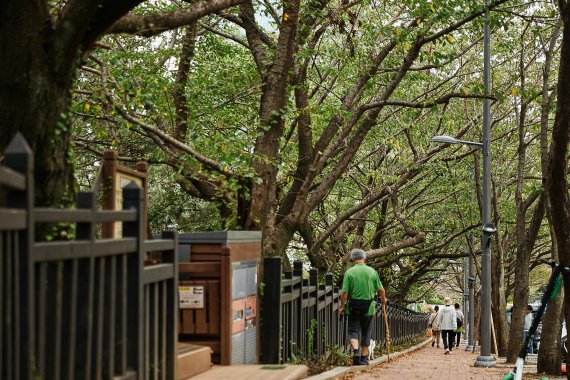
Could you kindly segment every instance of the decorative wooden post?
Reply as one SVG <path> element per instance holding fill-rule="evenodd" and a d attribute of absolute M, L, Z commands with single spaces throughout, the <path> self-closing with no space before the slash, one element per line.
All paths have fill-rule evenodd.
<path fill-rule="evenodd" d="M 20 280 L 13 285 L 15 290 L 14 297 L 14 311 L 13 330 L 14 336 L 13 353 L 14 363 L 13 374 L 15 378 L 32 379 L 33 369 L 36 364 L 35 359 L 34 294 L 35 290 L 32 252 L 35 238 L 35 228 L 33 208 L 35 191 L 33 174 L 34 168 L 34 154 L 22 135 L 18 132 L 5 151 L 5 166 L 25 176 L 25 188 L 21 191 L 6 191 L 6 201 L 10 208 L 23 209 L 26 213 L 26 232 L 18 232 L 19 253 L 13 259 L 16 266 L 14 279 Z"/>
<path fill-rule="evenodd" d="M 103 180 L 103 208 L 107 210 L 118 210 L 122 208 L 121 195 L 121 189 L 125 187 L 130 181 L 134 181 L 141 188 L 144 201 L 142 207 L 142 212 L 144 232 L 143 237 L 148 238 L 147 224 L 148 175 L 148 164 L 142 161 L 137 162 L 135 170 L 117 164 L 117 152 L 113 150 L 104 151 L 103 158 L 102 174 Z M 116 222 L 103 223 L 103 238 L 119 238 L 117 229 Z"/>

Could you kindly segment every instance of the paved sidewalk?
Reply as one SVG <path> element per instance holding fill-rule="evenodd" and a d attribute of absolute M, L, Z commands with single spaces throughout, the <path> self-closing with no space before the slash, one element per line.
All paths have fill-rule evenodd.
<path fill-rule="evenodd" d="M 493 380 L 502 379 L 514 366 L 505 363 L 504 359 L 497 359 L 497 367 L 489 368 L 474 367 L 474 363 L 479 353 L 466 352 L 464 343 L 449 355 L 445 355 L 443 348 L 434 348 L 429 344 L 424 347 L 407 355 L 398 358 L 388 363 L 383 363 L 375 367 L 350 376 L 345 376 L 344 379 L 370 380 L 374 379 L 391 380 L 421 380 L 425 379 L 452 380 L 460 379 L 465 380 Z M 524 379 L 538 379 L 542 376 L 536 375 L 536 364 L 532 365 L 525 365 Z M 562 377 L 549 377 L 549 380 L 566 379 Z"/>
<path fill-rule="evenodd" d="M 301 365 L 244 365 L 224 366 L 214 365 L 212 369 L 190 378 L 189 380 L 277 380 L 299 380 L 308 377 L 308 367 Z"/>

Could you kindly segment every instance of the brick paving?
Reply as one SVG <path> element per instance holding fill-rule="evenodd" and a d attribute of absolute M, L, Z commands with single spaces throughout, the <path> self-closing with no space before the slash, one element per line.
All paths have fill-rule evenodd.
<path fill-rule="evenodd" d="M 343 379 L 368 380 L 378 379 L 387 380 L 413 380 L 434 379 L 443 380 L 447 379 L 478 380 L 493 380 L 502 379 L 512 369 L 512 365 L 504 363 L 504 359 L 497 359 L 497 367 L 489 368 L 474 367 L 474 363 L 479 353 L 466 352 L 464 343 L 450 355 L 445 355 L 443 348 L 434 348 L 429 344 L 418 350 L 399 357 L 388 363 L 383 363 L 373 368 L 353 374 L 346 374 Z M 538 379 L 542 376 L 536 375 L 536 365 L 525 365 L 524 379 Z M 549 377 L 549 380 L 566 379 L 562 377 Z"/>

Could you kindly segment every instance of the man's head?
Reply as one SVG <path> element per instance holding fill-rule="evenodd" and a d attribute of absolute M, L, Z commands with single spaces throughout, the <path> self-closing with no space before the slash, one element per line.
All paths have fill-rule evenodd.
<path fill-rule="evenodd" d="M 527 305 L 526 314 L 530 314 L 533 310 L 532 306 L 531 305 Z"/>
<path fill-rule="evenodd" d="M 449 297 L 445 297 L 444 300 L 444 302 L 446 306 L 450 306 L 452 303 L 451 298 Z"/>
<path fill-rule="evenodd" d="M 439 310 L 439 306 L 437 304 L 434 308 L 435 311 L 437 312 Z"/>
<path fill-rule="evenodd" d="M 352 249 L 350 253 L 350 257 L 351 261 L 355 262 L 356 261 L 362 261 L 366 259 L 366 254 L 364 250 L 357 248 L 353 249 Z"/>
<path fill-rule="evenodd" d="M 460 309 L 460 305 L 457 303 L 454 304 L 455 309 Z"/>

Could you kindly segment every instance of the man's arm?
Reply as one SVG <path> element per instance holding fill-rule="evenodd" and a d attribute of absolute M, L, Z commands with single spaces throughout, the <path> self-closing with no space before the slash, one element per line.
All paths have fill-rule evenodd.
<path fill-rule="evenodd" d="M 343 291 L 341 292 L 339 310 L 339 314 L 344 314 L 345 306 L 348 299 L 348 293 Z"/>
<path fill-rule="evenodd" d="M 381 297 L 381 301 L 384 306 L 387 302 L 386 293 L 384 288 L 383 288 L 379 290 L 378 290 L 377 294 Z"/>

